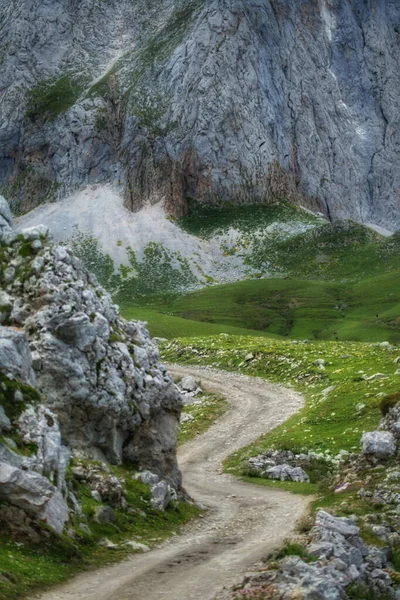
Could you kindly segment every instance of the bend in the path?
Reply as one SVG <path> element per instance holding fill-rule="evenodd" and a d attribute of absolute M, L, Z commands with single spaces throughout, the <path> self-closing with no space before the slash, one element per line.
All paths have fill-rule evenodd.
<path fill-rule="evenodd" d="M 41 600 L 209 600 L 229 597 L 228 587 L 239 581 L 244 573 L 266 554 L 277 548 L 292 531 L 296 521 L 304 511 L 308 503 L 306 498 L 265 487 L 244 483 L 222 472 L 222 461 L 230 454 L 254 441 L 264 433 L 281 423 L 302 406 L 302 399 L 299 394 L 266 381 L 207 368 L 170 365 L 170 371 L 177 376 L 191 374 L 200 379 L 205 389 L 225 396 L 230 404 L 229 410 L 207 431 L 179 449 L 179 463 L 183 473 L 185 487 L 192 496 L 210 508 L 205 518 L 189 526 L 182 535 L 146 554 L 133 556 L 119 564 L 103 568 L 94 572 L 81 574 L 73 580 L 41 596 Z"/>

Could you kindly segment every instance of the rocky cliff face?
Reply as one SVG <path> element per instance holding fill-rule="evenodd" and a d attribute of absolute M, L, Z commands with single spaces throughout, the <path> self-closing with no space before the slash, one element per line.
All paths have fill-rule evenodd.
<path fill-rule="evenodd" d="M 143 324 L 123 320 L 108 295 L 68 248 L 50 244 L 46 227 L 40 226 L 24 230 L 17 236 L 11 228 L 11 215 L 7 203 L 0 197 L 0 432 L 0 501 L 48 523 L 60 532 L 68 518 L 70 502 L 75 503 L 65 484 L 65 475 L 71 456 L 115 464 L 127 462 L 152 472 L 158 482 L 162 478 L 164 494 L 170 494 L 169 485 L 179 491 L 181 483 L 175 452 L 181 402 L 180 395 L 163 365 L 159 361 L 158 351 Z"/>
<path fill-rule="evenodd" d="M 89 182 L 115 182 L 123 187 L 127 206 L 136 211 L 145 201 L 164 200 L 169 211 L 183 213 L 188 196 L 206 202 L 230 200 L 256 202 L 284 196 L 323 211 L 329 217 L 350 217 L 394 229 L 400 226 L 398 161 L 399 153 L 399 64 L 400 5 L 393 0 L 228 0 L 112 1 L 105 3 L 89 0 L 83 2 L 24 0 L 0 6 L 2 56 L 0 62 L 1 97 L 0 176 L 17 210 L 28 210 L 46 198 L 55 198 Z"/>

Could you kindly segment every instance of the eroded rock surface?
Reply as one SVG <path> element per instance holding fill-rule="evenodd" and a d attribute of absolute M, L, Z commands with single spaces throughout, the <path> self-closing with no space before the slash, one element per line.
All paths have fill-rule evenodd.
<path fill-rule="evenodd" d="M 38 227 L 22 232 L 17 238 L 9 236 L 0 243 L 0 282 L 8 301 L 2 307 L 4 317 L 0 331 L 0 430 L 4 435 L 0 444 L 0 501 L 23 510 L 27 515 L 46 522 L 60 533 L 69 516 L 69 505 L 78 515 L 81 507 L 64 480 L 71 456 L 102 461 L 103 468 L 80 467 L 97 499 L 120 508 L 126 506 L 121 480 L 107 473 L 107 463 L 120 464 L 125 460 L 145 469 L 150 469 L 165 485 L 170 498 L 170 489 L 180 490 L 181 477 L 176 461 L 176 441 L 181 405 L 180 395 L 166 369 L 159 361 L 159 355 L 143 323 L 125 321 L 119 316 L 118 308 L 69 248 L 52 245 L 47 236 L 47 228 Z M 7 204 L 0 198 L 0 214 L 11 228 Z M 14 277 L 6 276 L 11 268 Z"/>
<path fill-rule="evenodd" d="M 281 196 L 304 203 L 333 217 L 349 217 L 395 229 L 399 227 L 399 130 L 398 123 L 400 90 L 399 57 L 400 7 L 397 2 L 377 2 L 373 6 L 365 0 L 298 0 L 178 0 L 147 2 L 86 0 L 73 7 L 62 0 L 46 4 L 35 0 L 0 6 L 0 18 L 4 25 L 0 34 L 1 45 L 5 50 L 0 67 L 2 90 L 0 102 L 0 176 L 13 197 L 13 206 L 27 211 L 45 198 L 54 198 L 87 183 L 112 181 L 124 186 L 126 203 L 134 211 L 146 201 L 165 200 L 168 209 L 176 214 L 183 212 L 188 196 L 208 203 L 217 199 L 253 202 Z"/>

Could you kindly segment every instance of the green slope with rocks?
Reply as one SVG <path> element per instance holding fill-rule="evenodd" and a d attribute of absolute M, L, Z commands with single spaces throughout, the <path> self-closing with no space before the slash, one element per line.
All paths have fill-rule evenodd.
<path fill-rule="evenodd" d="M 202 207 L 194 204 L 188 216 L 178 221 L 179 227 L 202 240 L 218 240 L 222 249 L 221 270 L 234 258 L 243 266 L 236 273 L 238 280 L 222 285 L 215 280 L 201 289 L 186 292 L 154 282 L 152 291 L 141 295 L 131 285 L 128 276 L 114 293 L 125 315 L 132 318 L 136 316 L 147 319 L 151 332 L 158 336 L 169 338 L 191 335 L 210 335 L 222 332 L 253 335 L 256 330 L 262 335 L 312 339 L 398 342 L 400 338 L 400 293 L 398 285 L 400 257 L 400 235 L 385 237 L 373 230 L 352 222 L 338 222 L 330 224 L 284 203 L 265 207 Z M 198 280 L 196 287 L 202 287 Z"/>

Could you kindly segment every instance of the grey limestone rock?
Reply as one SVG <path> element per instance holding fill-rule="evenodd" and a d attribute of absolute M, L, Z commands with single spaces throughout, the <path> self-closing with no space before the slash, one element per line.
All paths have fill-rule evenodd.
<path fill-rule="evenodd" d="M 268 596 L 272 600 L 291 600 L 295 598 L 318 600 L 348 600 L 348 587 L 352 584 L 357 588 L 364 589 L 373 597 L 396 598 L 396 592 L 388 573 L 384 570 L 389 563 L 384 549 L 379 549 L 373 546 L 367 546 L 360 537 L 360 531 L 353 519 L 336 517 L 322 510 L 317 513 L 315 526 L 310 533 L 311 541 L 305 546 L 305 551 L 317 560 L 313 562 L 307 562 L 296 556 L 287 557 L 280 561 L 275 568 L 260 574 L 245 586 L 251 598 L 251 586 L 256 586 L 254 591 L 257 592 L 257 583 L 267 584 Z"/>
<path fill-rule="evenodd" d="M 20 378 L 24 381 L 34 384 L 35 378 L 32 368 L 30 349 L 25 333 L 10 327 L 0 327 L 0 373 L 9 373 Z"/>
<path fill-rule="evenodd" d="M 65 523 L 68 519 L 68 508 L 61 494 L 50 482 L 46 477 L 32 471 L 25 471 L 6 463 L 0 463 L 0 499 L 5 501 L 25 510 L 29 514 L 36 516 L 41 520 L 44 520 L 57 531 L 61 532 Z"/>
<path fill-rule="evenodd" d="M 400 83 L 398 34 L 400 23 L 400 5 L 395 1 L 372 4 L 362 0 L 324 0 L 318 3 L 305 0 L 173 0 L 169 3 L 119 0 L 103 3 L 87 0 L 72 9 L 67 2 L 45 3 L 35 0 L 20 3 L 14 11 L 6 1 L 0 6 L 1 46 L 8 49 L 0 66 L 3 92 L 0 101 L 0 171 L 3 182 L 11 184 L 14 206 L 28 210 L 48 198 L 57 198 L 84 184 L 114 182 L 125 187 L 126 206 L 136 211 L 144 202 L 164 199 L 169 210 L 176 213 L 184 211 L 186 199 L 256 202 L 282 196 L 303 203 L 333 218 L 351 218 L 396 229 L 400 226 L 398 165 Z M 62 90 L 67 81 L 70 91 L 63 111 L 52 105 L 52 90 Z M 49 93 L 49 103 L 40 104 L 41 94 Z M 5 235 L 0 221 L 0 237 Z"/>
<path fill-rule="evenodd" d="M 10 431 L 12 427 L 10 419 L 7 416 L 3 407 L 0 404 L 0 432 L 5 432 Z"/>
<path fill-rule="evenodd" d="M 197 388 L 198 386 L 194 377 L 190 376 L 185 376 L 180 383 L 180 387 L 185 391 L 190 392 L 194 392 Z"/>
<path fill-rule="evenodd" d="M 141 481 L 147 485 L 156 485 L 160 480 L 159 476 L 154 473 L 152 473 L 149 471 L 142 471 L 144 472 L 140 472 L 135 475 L 135 479 L 137 479 Z"/>
<path fill-rule="evenodd" d="M 266 474 L 267 478 L 272 479 L 283 481 L 290 480 L 288 481 L 304 482 L 308 482 L 310 481 L 309 477 L 305 471 L 300 467 L 293 467 L 287 464 L 277 465 L 266 470 Z"/>
<path fill-rule="evenodd" d="M 151 487 L 152 501 L 153 506 L 158 510 L 165 510 L 167 507 L 171 499 L 171 495 L 170 488 L 166 481 L 160 481 L 160 482 Z"/>
<path fill-rule="evenodd" d="M 373 456 L 379 458 L 388 458 L 394 455 L 396 451 L 396 444 L 394 435 L 388 431 L 375 431 L 364 433 L 361 439 L 362 451 L 365 455 Z"/>
<path fill-rule="evenodd" d="M 0 215 L 11 227 L 12 223 L 12 215 L 11 210 L 8 203 L 5 198 L 1 195 L 0 196 Z"/>
<path fill-rule="evenodd" d="M 32 519 L 43 520 L 59 533 L 70 516 L 65 497 L 79 515 L 79 508 L 66 484 L 65 475 L 71 456 L 100 460 L 102 465 L 74 465 L 72 472 L 77 479 L 88 482 L 97 499 L 119 509 L 127 508 L 122 479 L 111 474 L 106 460 L 118 464 L 129 460 L 150 471 L 156 505 L 162 510 L 181 487 L 181 476 L 176 459 L 176 442 L 182 400 L 170 376 L 159 360 L 159 354 L 143 323 L 122 320 L 110 297 L 67 247 L 52 245 L 45 228 L 39 226 L 10 241 L 0 240 L 3 251 L 0 255 L 0 284 L 6 288 L 1 297 L 7 304 L 9 326 L 0 326 L 0 374 L 6 377 L 0 390 L 0 430 L 19 435 L 21 443 L 30 444 L 36 449 L 30 456 L 19 456 L 5 440 L 0 445 L 0 502 L 26 513 Z M 8 378 L 15 404 L 21 403 L 17 416 L 7 415 L 7 405 L 2 402 Z M 15 266 L 15 277 L 5 280 L 4 274 L 9 261 Z M 32 247 L 40 238 L 41 246 Z"/>
<path fill-rule="evenodd" d="M 20 416 L 17 425 L 19 431 L 26 443 L 32 442 L 37 446 L 35 469 L 38 473 L 45 474 L 60 490 L 64 489 L 65 475 L 70 459 L 70 454 L 67 448 L 62 445 L 60 431 L 57 417 L 45 405 L 29 406 Z"/>
<path fill-rule="evenodd" d="M 112 523 L 116 520 L 116 516 L 114 511 L 113 511 L 111 507 L 107 506 L 100 506 L 96 508 L 95 513 L 95 521 L 99 524 L 108 524 Z"/>

